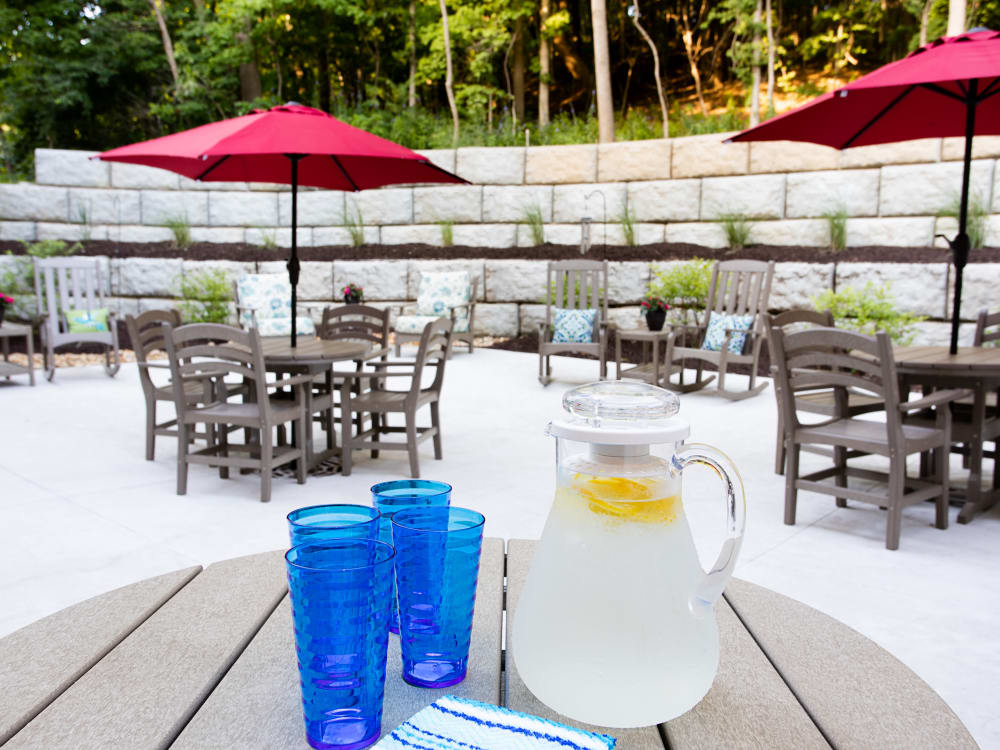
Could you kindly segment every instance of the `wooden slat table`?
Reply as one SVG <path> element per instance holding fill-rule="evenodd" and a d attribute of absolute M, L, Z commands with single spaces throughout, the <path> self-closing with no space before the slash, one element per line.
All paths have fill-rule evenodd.
<path fill-rule="evenodd" d="M 3 358 L 0 362 L 0 377 L 9 378 L 13 375 L 28 374 L 31 387 L 35 385 L 35 381 L 33 357 L 34 353 L 33 344 L 33 326 L 8 323 L 0 324 L 0 342 Z M 22 337 L 26 340 L 27 366 L 17 364 L 9 360 L 9 340 L 13 337 Z"/>
<path fill-rule="evenodd" d="M 17 748 L 185 748 L 262 748 L 306 748 L 282 553 L 276 551 L 175 572 L 119 589 L 61 611 L 0 640 L 0 743 L 5 750 Z M 752 584 L 733 580 L 717 609 L 721 642 L 720 669 L 709 695 L 690 712 L 662 726 L 631 730 L 611 730 L 622 750 L 755 747 L 766 748 L 977 747 L 963 725 L 931 688 L 897 660 L 863 636 L 811 608 Z M 566 721 L 538 702 L 521 682 L 509 651 L 501 648 L 506 601 L 506 639 L 517 638 L 511 625 L 535 542 L 512 540 L 485 539 L 473 630 L 470 674 L 463 683 L 440 690 L 419 689 L 402 682 L 398 638 L 391 637 L 382 729 L 387 732 L 443 694 L 450 693 Z"/>
<path fill-rule="evenodd" d="M 658 331 L 637 328 L 635 329 L 615 329 L 616 379 L 636 379 L 659 386 L 675 372 L 681 372 L 683 368 L 679 365 L 662 362 L 660 343 L 665 345 L 671 333 L 670 329 Z M 633 367 L 622 369 L 622 341 L 631 341 L 642 342 L 642 361 Z"/>

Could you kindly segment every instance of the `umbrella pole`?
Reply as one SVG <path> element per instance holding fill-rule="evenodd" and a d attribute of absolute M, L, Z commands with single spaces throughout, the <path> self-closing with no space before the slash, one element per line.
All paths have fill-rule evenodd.
<path fill-rule="evenodd" d="M 299 279 L 300 265 L 297 255 L 297 200 L 298 162 L 302 155 L 287 155 L 291 162 L 292 205 L 291 212 L 291 255 L 287 265 L 289 279 L 291 286 L 291 334 L 290 347 L 295 348 L 297 344 L 297 284 Z"/>
<path fill-rule="evenodd" d="M 953 262 L 956 272 L 953 300 L 952 323 L 950 346 L 950 354 L 957 354 L 962 290 L 963 271 L 967 262 L 970 249 L 970 241 L 967 231 L 968 205 L 972 151 L 978 88 L 978 80 L 973 78 L 970 82 L 966 101 L 966 127 L 962 186 L 959 210 L 959 233 L 950 243 L 953 254 Z"/>

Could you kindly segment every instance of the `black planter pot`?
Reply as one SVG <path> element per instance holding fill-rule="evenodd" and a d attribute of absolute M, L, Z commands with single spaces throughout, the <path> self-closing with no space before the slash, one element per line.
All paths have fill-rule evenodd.
<path fill-rule="evenodd" d="M 650 331 L 662 331 L 666 317 L 666 310 L 658 308 L 651 308 L 645 315 L 647 326 Z"/>
<path fill-rule="evenodd" d="M 361 302 L 361 297 L 357 295 L 353 295 L 345 294 L 344 296 L 344 300 L 346 304 L 357 304 Z"/>
<path fill-rule="evenodd" d="M 0 304 L 0 325 L 2 325 L 3 324 L 6 305 L 4 305 Z"/>

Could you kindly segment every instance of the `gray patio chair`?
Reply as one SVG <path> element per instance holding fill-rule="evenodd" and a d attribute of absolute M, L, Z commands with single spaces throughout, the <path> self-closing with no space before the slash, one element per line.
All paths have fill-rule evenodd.
<path fill-rule="evenodd" d="M 713 268 L 703 321 L 693 326 L 673 326 L 676 340 L 668 340 L 665 360 L 668 365 L 679 364 L 683 367 L 685 360 L 696 360 L 696 381 L 684 384 L 682 368 L 678 384 L 667 380 L 666 387 L 681 392 L 700 390 L 716 379 L 716 375 L 703 375 L 703 363 L 715 364 L 718 372 L 717 393 L 725 398 L 738 400 L 759 394 L 767 385 L 766 381 L 755 385 L 760 352 L 764 337 L 761 315 L 767 311 L 774 268 L 774 261 L 735 260 L 716 263 Z M 729 390 L 724 386 L 728 369 L 735 364 L 747 365 L 750 369 L 748 390 L 744 391 Z M 684 345 L 678 346 L 673 341 L 681 341 Z"/>
<path fill-rule="evenodd" d="M 400 356 L 400 348 L 402 343 L 420 340 L 426 324 L 436 317 L 448 317 L 453 323 L 453 340 L 466 342 L 472 354 L 474 350 L 475 305 L 478 292 L 478 276 L 470 277 L 466 271 L 446 271 L 442 272 L 422 272 L 416 304 L 399 308 L 394 326 L 395 340 L 395 356 Z"/>
<path fill-rule="evenodd" d="M 37 309 L 41 319 L 42 346 L 47 380 L 53 380 L 55 373 L 54 353 L 57 348 L 73 344 L 94 343 L 103 345 L 105 349 L 104 370 L 112 378 L 120 368 L 116 315 L 105 306 L 103 279 L 98 259 L 70 257 L 53 258 L 33 258 Z"/>
<path fill-rule="evenodd" d="M 548 262 L 547 270 L 545 322 L 539 324 L 539 381 L 546 386 L 552 381 L 551 355 L 574 352 L 593 355 L 599 359 L 599 377 L 604 380 L 607 376 L 606 355 L 608 336 L 608 261 L 569 260 Z M 588 316 L 594 310 L 592 323 L 588 331 L 581 315 Z"/>
<path fill-rule="evenodd" d="M 878 397 L 851 389 L 822 388 L 815 386 L 795 394 L 795 407 L 797 411 L 832 417 L 837 415 L 851 417 L 884 410 L 884 402 Z M 795 309 L 772 316 L 764 314 L 763 318 L 765 333 L 769 342 L 773 328 L 780 328 L 786 333 L 811 327 L 821 327 L 834 328 L 833 314 L 828 310 L 821 312 L 805 309 Z M 784 429 L 781 418 L 780 401 L 780 390 L 775 380 L 775 394 L 779 409 L 775 455 L 775 473 L 780 475 L 784 473 L 786 455 Z M 830 450 L 820 446 L 804 445 L 802 450 L 828 456 L 832 455 Z M 837 403 L 840 396 L 846 396 L 846 404 Z M 773 376 L 776 371 L 773 365 L 771 371 Z M 773 350 L 769 343 L 769 352 Z"/>
<path fill-rule="evenodd" d="M 903 507 L 935 500 L 935 526 L 947 529 L 949 480 L 947 458 L 951 435 L 950 403 L 968 392 L 949 389 L 915 401 L 901 401 L 891 342 L 884 331 L 873 337 L 828 327 L 786 334 L 779 328 L 772 328 L 770 341 L 780 394 L 780 407 L 787 448 L 786 485 L 784 523 L 794 525 L 798 490 L 834 495 L 838 507 L 845 507 L 850 499 L 888 508 L 886 547 L 891 550 L 898 549 Z M 884 401 L 886 418 L 883 422 L 836 416 L 817 424 L 800 424 L 794 395 L 812 387 L 852 389 L 879 397 Z M 800 453 L 804 445 L 819 445 L 834 449 L 833 466 L 800 476 Z M 935 472 L 931 478 L 907 477 L 906 456 L 930 451 L 935 452 Z M 888 473 L 848 465 L 848 450 L 888 457 Z M 935 425 L 931 427 L 904 425 L 903 415 L 934 407 Z M 848 477 L 883 482 L 885 491 L 848 486 Z M 833 478 L 833 485 L 821 481 Z"/>
<path fill-rule="evenodd" d="M 379 450 L 407 450 L 412 478 L 419 478 L 418 445 L 429 438 L 433 439 L 435 460 L 442 459 L 442 441 L 439 408 L 445 368 L 452 345 L 452 321 L 446 318 L 438 318 L 426 323 L 414 361 L 379 361 L 366 363 L 371 370 L 361 374 L 345 375 L 341 387 L 342 424 L 341 429 L 342 473 L 349 476 L 352 468 L 352 451 L 370 449 L 372 458 L 377 458 Z M 371 429 L 353 434 L 352 415 L 371 414 Z M 409 386 L 402 390 L 387 389 L 386 378 L 409 377 Z M 430 408 L 430 426 L 418 426 L 416 422 L 417 411 L 426 405 Z M 356 395 L 353 391 L 355 380 L 371 379 L 372 387 Z M 389 426 L 387 419 L 391 413 L 400 413 L 404 419 L 404 426 Z M 381 440 L 381 436 L 390 433 L 406 433 L 406 442 Z M 423 386 L 422 379 L 426 368 L 433 368 L 435 374 L 429 385 Z"/>
<path fill-rule="evenodd" d="M 271 500 L 272 468 L 295 461 L 297 482 L 302 485 L 306 479 L 306 401 L 304 389 L 310 386 L 312 375 L 300 375 L 267 382 L 260 333 L 217 324 L 191 324 L 163 331 L 170 364 L 178 428 L 178 456 L 177 495 L 186 495 L 188 464 L 202 464 L 218 467 L 220 478 L 228 478 L 230 468 L 259 470 L 261 479 L 260 498 L 263 503 Z M 223 379 L 226 375 L 241 377 L 254 393 L 255 401 L 247 403 L 230 403 Z M 189 445 L 189 430 L 199 423 L 217 427 L 217 442 L 192 452 Z M 216 399 L 205 405 L 191 405 L 185 392 L 187 383 L 208 383 L 215 388 Z M 294 446 L 274 446 L 273 428 L 288 422 L 295 422 L 296 438 Z M 256 431 L 260 442 L 228 443 L 228 429 L 232 426 Z M 292 387 L 295 400 L 285 400 L 270 396 L 269 391 Z"/>

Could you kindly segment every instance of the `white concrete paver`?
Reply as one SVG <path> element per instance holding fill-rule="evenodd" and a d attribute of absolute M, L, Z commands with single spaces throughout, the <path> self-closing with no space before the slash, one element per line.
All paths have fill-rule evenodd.
<path fill-rule="evenodd" d="M 368 488 L 377 481 L 407 476 L 406 452 L 382 454 L 378 461 L 358 452 L 352 476 L 314 477 L 301 487 L 291 479 L 276 479 L 271 503 L 259 503 L 257 476 L 239 476 L 226 481 L 205 467 L 191 467 L 187 496 L 174 493 L 176 447 L 169 438 L 158 438 L 156 461 L 143 460 L 143 404 L 135 365 L 125 365 L 114 380 L 97 367 L 59 370 L 54 383 L 0 385 L 0 636 L 73 603 L 124 584 L 178 568 L 281 547 L 287 542 L 284 516 L 295 507 L 326 502 L 369 502 Z M 747 533 L 736 574 L 816 607 L 867 635 L 906 663 L 942 695 L 984 748 L 1000 748 L 1000 724 L 993 701 L 1000 668 L 1000 598 L 994 578 L 1000 564 L 1000 507 L 964 526 L 953 522 L 946 532 L 932 528 L 933 509 L 929 504 L 905 510 L 900 551 L 884 550 L 885 514 L 861 503 L 837 510 L 832 499 L 800 492 L 798 525 L 782 524 L 784 479 L 772 473 L 776 408 L 771 392 L 736 404 L 702 393 L 683 396 L 681 414 L 692 422 L 692 440 L 708 442 L 727 452 L 739 466 L 750 494 Z M 487 516 L 486 534 L 508 538 L 537 538 L 541 534 L 554 486 L 552 439 L 543 435 L 546 421 L 559 413 L 562 393 L 570 386 L 596 379 L 597 362 L 555 357 L 556 382 L 544 389 L 536 381 L 536 356 L 480 349 L 473 356 L 458 352 L 448 365 L 442 409 L 444 460 L 434 462 L 430 442 L 421 447 L 421 474 L 454 484 L 453 504 L 476 508 Z M 708 472 L 685 479 L 685 502 L 703 559 L 714 555 L 721 535 L 721 516 Z"/>

